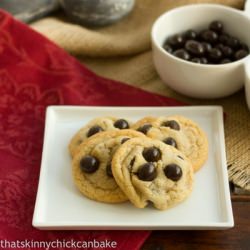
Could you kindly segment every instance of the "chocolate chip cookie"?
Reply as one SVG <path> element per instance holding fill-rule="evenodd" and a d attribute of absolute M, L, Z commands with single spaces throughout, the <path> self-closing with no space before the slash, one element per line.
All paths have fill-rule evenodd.
<path fill-rule="evenodd" d="M 144 129 L 145 134 L 149 137 L 154 139 L 158 139 L 166 144 L 174 147 L 182 152 L 190 159 L 194 169 L 194 171 L 198 171 L 207 159 L 208 155 L 208 143 L 207 138 L 205 134 L 200 127 L 196 123 L 191 120 L 181 116 L 176 115 L 167 117 L 163 116 L 155 118 L 152 117 L 144 118 L 133 125 L 133 129 L 140 131 L 147 126 L 147 130 Z"/>
<path fill-rule="evenodd" d="M 71 139 L 69 146 L 69 150 L 72 156 L 74 155 L 76 151 L 78 146 L 88 138 L 100 132 L 112 130 L 130 129 L 131 123 L 128 121 L 124 119 L 120 119 L 113 117 L 101 117 L 92 120 L 86 125 L 77 132 L 75 136 Z"/>
<path fill-rule="evenodd" d="M 189 196 L 192 190 L 193 182 L 193 170 L 192 165 L 188 158 L 178 150 L 160 141 L 147 138 L 134 138 L 120 146 L 114 155 L 112 162 L 112 169 L 116 182 L 134 205 L 139 208 L 145 208 L 150 201 L 158 209 L 163 210 L 171 207 L 179 203 Z"/>
<path fill-rule="evenodd" d="M 111 167 L 111 161 L 114 153 L 120 145 L 127 143 L 131 138 L 138 137 L 145 137 L 143 134 L 133 130 L 125 129 L 121 130 L 108 131 L 97 134 L 86 140 L 79 146 L 79 150 L 73 157 L 72 164 L 73 178 L 76 185 L 81 192 L 88 198 L 98 201 L 110 203 L 119 203 L 127 200 L 127 197 L 119 187 L 114 179 Z"/>

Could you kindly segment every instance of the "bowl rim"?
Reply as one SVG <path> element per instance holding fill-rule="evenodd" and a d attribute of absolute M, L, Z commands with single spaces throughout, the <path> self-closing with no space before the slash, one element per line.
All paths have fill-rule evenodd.
<path fill-rule="evenodd" d="M 189 61 L 184 60 L 174 56 L 165 50 L 163 48 L 157 41 L 155 33 L 158 26 L 160 22 L 164 17 L 173 13 L 176 12 L 182 11 L 183 9 L 198 8 L 207 8 L 218 9 L 222 9 L 226 11 L 232 12 L 243 17 L 244 18 L 248 19 L 250 26 L 250 18 L 248 15 L 244 14 L 244 11 L 243 11 L 219 4 L 205 4 L 201 3 L 199 4 L 190 4 L 178 7 L 175 8 L 165 12 L 156 19 L 151 29 L 151 40 L 153 44 L 160 52 L 169 57 L 173 60 L 175 60 L 178 62 L 188 65 L 196 67 L 209 68 L 216 68 L 214 67 L 222 68 L 230 66 L 234 66 L 243 63 L 248 60 L 248 57 L 250 60 L 250 53 L 245 57 L 239 60 L 233 62 L 222 64 L 200 64 Z"/>

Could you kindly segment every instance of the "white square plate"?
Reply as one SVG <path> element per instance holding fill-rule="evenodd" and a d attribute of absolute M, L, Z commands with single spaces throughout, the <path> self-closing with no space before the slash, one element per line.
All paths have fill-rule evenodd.
<path fill-rule="evenodd" d="M 226 162 L 222 108 L 217 106 L 177 107 L 87 107 L 62 106 L 51 106 L 47 110 L 43 153 L 39 184 L 33 220 L 33 226 L 40 229 L 106 229 L 150 229 L 154 230 L 179 229 L 223 229 L 233 227 L 234 223 L 231 205 Z M 182 203 L 168 210 L 160 211 L 151 207 L 143 209 L 138 209 L 128 202 L 120 204 L 106 204 L 93 201 L 82 196 L 73 183 L 71 172 L 71 159 L 67 147 L 71 138 L 82 126 L 95 117 L 106 116 L 113 116 L 125 118 L 135 121 L 145 116 L 173 115 L 174 114 L 183 115 L 192 119 L 199 124 L 206 133 L 209 141 L 209 156 L 207 161 L 200 171 L 195 174 L 195 182 L 193 191 L 190 197 Z"/>

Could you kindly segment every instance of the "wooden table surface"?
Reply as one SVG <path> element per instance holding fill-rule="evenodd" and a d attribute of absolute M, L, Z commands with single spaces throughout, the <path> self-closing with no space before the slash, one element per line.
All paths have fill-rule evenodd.
<path fill-rule="evenodd" d="M 143 245 L 142 250 L 250 250 L 250 195 L 231 195 L 235 225 L 234 228 L 225 230 L 199 231 L 153 231 L 151 235 Z"/>

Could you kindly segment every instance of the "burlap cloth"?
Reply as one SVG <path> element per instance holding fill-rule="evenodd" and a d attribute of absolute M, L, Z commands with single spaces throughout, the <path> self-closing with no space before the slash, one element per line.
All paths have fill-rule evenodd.
<path fill-rule="evenodd" d="M 223 4 L 237 8 L 243 8 L 244 4 L 244 0 L 214 0 L 208 1 L 196 0 L 137 0 L 134 10 L 131 14 L 121 21 L 113 25 L 106 27 L 92 30 L 70 23 L 62 13 L 55 16 L 46 18 L 32 24 L 32 27 L 49 38 L 83 62 L 90 68 L 98 74 L 106 77 L 124 82 L 152 92 L 175 98 L 195 105 L 200 104 L 205 105 L 207 104 L 222 105 L 227 114 L 227 118 L 225 124 L 225 132 L 229 177 L 232 182 L 245 189 L 250 190 L 250 113 L 247 108 L 244 96 L 244 89 L 231 97 L 221 99 L 208 101 L 191 99 L 180 95 L 168 88 L 159 78 L 153 66 L 150 41 L 150 32 L 152 24 L 157 17 L 164 12 L 174 7 L 186 4 L 195 3 L 214 3 Z"/>

